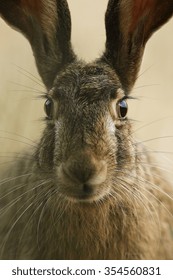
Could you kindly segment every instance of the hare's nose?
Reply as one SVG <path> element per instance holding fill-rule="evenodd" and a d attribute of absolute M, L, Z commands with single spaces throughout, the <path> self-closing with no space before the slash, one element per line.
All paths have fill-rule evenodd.
<path fill-rule="evenodd" d="M 103 160 L 99 160 L 95 157 L 89 153 L 81 153 L 74 157 L 70 157 L 65 163 L 61 164 L 59 171 L 59 175 L 64 184 L 65 183 L 69 184 L 70 182 L 74 185 L 82 185 L 83 191 L 84 193 L 88 193 L 88 194 L 93 192 L 95 186 L 97 186 L 101 184 L 106 180 L 107 174 L 107 165 L 105 161 Z"/>

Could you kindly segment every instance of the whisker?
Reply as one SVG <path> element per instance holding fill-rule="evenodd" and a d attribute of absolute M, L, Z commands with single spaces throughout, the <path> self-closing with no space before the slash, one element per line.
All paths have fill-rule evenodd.
<path fill-rule="evenodd" d="M 25 89 L 26 89 L 30 90 L 34 92 L 34 91 L 38 89 L 33 88 L 34 87 L 26 86 L 26 85 L 15 82 L 9 81 L 10 84 L 16 85 L 24 88 Z M 38 94 L 40 91 L 38 90 Z"/>
<path fill-rule="evenodd" d="M 13 90 L 8 90 L 9 93 L 15 92 L 16 94 L 16 92 L 21 93 L 29 92 L 32 93 L 43 94 L 45 93 L 38 90 L 34 90 L 34 89 L 31 90 L 27 89 L 29 90 L 23 89 L 24 90 L 15 89 L 11 89 Z"/>
<path fill-rule="evenodd" d="M 16 160 L 15 159 L 10 161 L 1 162 L 0 165 L 1 166 L 8 164 L 12 164 L 16 163 Z"/>
<path fill-rule="evenodd" d="M 34 197 L 35 199 L 35 192 L 34 195 L 27 199 L 27 201 L 19 208 L 15 214 L 16 216 L 25 206 L 27 202 L 27 205 L 29 201 L 32 201 L 24 210 L 13 223 L 5 237 L 1 247 L 1 253 L 2 251 L 1 256 L 2 256 L 7 242 L 10 235 L 12 231 L 18 222 L 24 215 L 28 210 L 29 209 L 31 208 L 34 203 L 33 200 Z M 20 198 L 27 194 L 27 193 L 37 189 L 39 187 L 43 185 L 48 182 L 42 182 L 44 183 L 40 183 L 40 184 L 21 195 Z"/>
<path fill-rule="evenodd" d="M 138 142 L 134 143 L 133 145 L 141 144 L 153 141 L 162 139 L 166 139 L 173 138 L 173 136 L 171 135 L 167 135 L 169 136 L 161 136 L 148 139 Z"/>
<path fill-rule="evenodd" d="M 20 155 L 18 156 L 23 156 L 25 158 L 33 158 L 35 157 L 31 154 L 25 154 L 22 152 L 23 153 L 17 152 L 0 152 L 0 156 L 4 157 L 5 155 L 6 157 L 6 153 L 8 158 L 8 155 L 14 156 L 18 155 L 16 156 Z"/>
<path fill-rule="evenodd" d="M 23 187 L 27 186 L 27 182 L 26 184 L 18 184 L 12 187 L 12 190 L 9 191 L 2 196 L 1 195 L 0 200 L 1 200 L 5 198 L 11 194 L 19 190 L 20 189 L 25 188 Z"/>
<path fill-rule="evenodd" d="M 164 203 L 161 202 L 156 196 L 146 189 L 144 187 L 140 186 L 140 187 L 148 193 L 149 193 L 149 195 L 153 197 L 165 210 L 173 219 L 173 215 L 164 204 Z M 172 197 L 171 200 L 173 201 Z M 160 190 L 158 189 L 157 189 L 158 191 Z M 165 194 L 166 196 L 166 193 Z"/>
<path fill-rule="evenodd" d="M 0 136 L 0 139 L 8 140 L 16 142 L 27 145 L 31 147 L 37 148 L 37 146 L 23 141 L 11 138 L 8 137 L 4 137 Z"/>
<path fill-rule="evenodd" d="M 2 155 L 0 152 L 0 158 L 9 158 L 20 159 L 27 159 L 25 160 L 29 161 L 27 160 L 34 161 L 34 157 L 27 155 L 29 156 L 25 155 L 18 154 L 18 156 L 16 156 L 15 155 L 15 154 L 10 155 L 12 156 L 8 155 Z M 16 157 L 14 158 L 14 157 L 14 156 Z"/>
<path fill-rule="evenodd" d="M 7 204 L 2 208 L 1 208 L 0 212 L 0 216 L 2 215 L 13 206 L 19 201 L 22 200 L 20 199 L 26 196 L 26 194 L 27 194 L 33 191 L 34 189 L 35 191 L 38 187 L 42 186 L 42 183 L 38 184 L 40 185 L 35 186 L 32 188 L 28 190 L 27 190 L 16 198 L 17 199 L 14 199 Z M 25 187 L 29 184 L 27 183 L 22 186 Z M 37 182 L 32 182 L 34 183 L 38 182 L 36 181 Z M 6 195 L 3 196 L 6 197 Z"/>
<path fill-rule="evenodd" d="M 140 151 L 135 153 L 135 155 L 150 154 L 168 154 L 172 155 L 173 153 L 173 152 L 168 151 L 164 151 L 150 150 L 146 150 L 144 151 Z"/>
<path fill-rule="evenodd" d="M 153 168 L 157 168 L 159 170 L 164 171 L 172 175 L 173 175 L 173 171 L 166 168 L 163 168 L 165 167 L 157 164 L 153 164 L 148 162 L 140 161 L 141 164 L 152 168 L 153 166 Z M 160 176 L 160 178 L 163 178 L 163 176 Z"/>
<path fill-rule="evenodd" d="M 4 179 L 0 181 L 0 186 L 4 184 L 5 183 L 7 183 L 17 179 L 23 178 L 23 177 L 32 175 L 34 173 L 27 173 L 13 177 L 4 178 Z"/>
<path fill-rule="evenodd" d="M 32 214 L 29 218 L 21 233 L 21 236 L 19 240 L 19 245 L 20 245 L 24 236 L 26 230 L 29 224 L 33 218 L 34 216 L 39 210 L 44 203 L 44 201 L 41 201 L 39 204 L 38 203 L 38 201 L 34 201 L 33 205 L 34 207 L 34 203 L 36 206 L 38 204 L 38 206 L 36 208 Z M 44 197 L 44 194 L 43 195 Z"/>
<path fill-rule="evenodd" d="M 151 203 L 149 199 L 143 192 L 139 190 L 139 187 L 136 182 L 135 185 L 137 187 L 134 187 L 135 191 L 139 193 L 139 195 L 138 197 L 143 205 L 143 206 L 148 212 L 151 217 L 153 221 L 156 225 L 158 228 L 159 236 L 159 240 L 161 240 L 161 225 L 158 213 L 156 209 L 152 203 Z M 150 205 L 154 212 L 155 213 L 152 213 L 149 207 L 150 206 L 146 206 L 143 200 L 142 199 L 142 198 L 145 199 L 146 202 Z M 142 197 L 140 197 L 141 194 Z"/>
<path fill-rule="evenodd" d="M 147 68 L 137 76 L 137 80 L 138 79 L 151 69 L 153 66 L 152 64 L 151 66 L 150 66 Z"/>
<path fill-rule="evenodd" d="M 33 218 L 34 216 L 39 210 L 44 203 L 43 209 L 45 206 L 45 201 L 47 196 L 50 191 L 51 193 L 51 190 L 48 190 L 46 194 L 44 189 L 43 191 L 42 189 L 42 193 L 39 193 L 39 197 L 38 198 L 35 202 L 35 205 L 39 204 L 37 205 L 39 206 L 37 206 L 32 214 L 28 220 L 22 232 L 21 239 L 20 237 L 19 243 L 19 245 L 24 235 L 26 229 L 30 222 Z M 49 180 L 48 180 L 44 183 L 49 183 Z M 51 179 L 50 180 L 51 182 Z M 42 199 L 43 198 L 45 199 Z"/>
<path fill-rule="evenodd" d="M 171 116 L 167 116 L 169 117 L 166 117 L 154 120 L 146 124 L 145 124 L 138 128 L 134 130 L 131 134 L 131 135 L 142 129 L 145 129 L 143 128 L 148 127 L 158 122 L 165 120 L 169 118 L 173 118 Z"/>
<path fill-rule="evenodd" d="M 130 176 L 132 178 L 136 179 L 142 183 L 146 183 L 147 184 L 158 191 L 163 194 L 168 198 L 172 200 L 170 201 L 173 201 L 173 198 L 170 196 L 156 185 L 150 181 L 149 181 L 138 175 L 137 178 L 133 176 L 131 175 L 133 174 L 129 174 L 122 171 L 122 173 L 126 175 L 126 176 Z M 157 201 L 171 216 L 173 219 L 173 214 L 171 214 L 171 213 L 159 199 L 148 190 L 146 189 L 148 188 L 143 187 L 144 192 L 145 191 Z M 142 185 L 141 187 L 140 183 L 138 187 L 142 188 Z M 148 175 L 150 175 L 149 173 Z"/>
<path fill-rule="evenodd" d="M 32 201 L 25 209 L 19 216 L 12 225 L 9 230 L 5 237 L 1 247 L 1 256 L 3 256 L 4 250 L 7 242 L 12 231 L 18 222 L 22 217 L 28 210 L 33 205 L 33 201 L 34 195 L 27 201 L 28 204 L 28 201 Z M 25 205 L 25 204 L 21 206 L 18 210 L 16 214 L 22 210 L 22 209 Z"/>
<path fill-rule="evenodd" d="M 44 201 L 44 206 L 43 206 L 40 214 L 39 217 L 37 225 L 37 240 L 38 248 L 40 247 L 39 244 L 39 231 L 41 222 L 44 212 L 45 209 L 49 199 L 51 198 L 52 193 L 52 189 L 51 189 L 45 194 Z"/>
<path fill-rule="evenodd" d="M 160 188 L 155 184 L 151 182 L 150 181 L 150 186 L 164 195 L 169 199 L 172 201 L 173 201 L 173 197 L 172 197 L 161 188 Z M 143 182 L 148 183 L 148 180 L 146 180 L 142 177 L 141 177 L 143 181 Z M 149 174 L 145 172 L 145 174 L 149 175 L 151 174 Z M 156 176 L 158 175 L 154 174 L 155 177 L 158 177 Z"/>
<path fill-rule="evenodd" d="M 25 77 L 34 82 L 41 87 L 44 88 L 43 84 L 42 84 L 37 80 L 36 79 L 33 75 L 28 72 L 24 70 L 25 72 L 24 74 L 23 72 L 19 70 L 17 71 Z M 29 75 L 25 74 L 28 73 L 29 73 Z"/>
<path fill-rule="evenodd" d="M 18 65 L 14 64 L 15 66 L 16 67 L 21 70 L 21 72 L 23 75 L 22 71 L 28 74 L 36 80 L 37 83 L 38 81 L 42 84 L 40 84 L 43 88 L 43 86 L 42 82 L 40 78 L 35 76 L 31 73 L 22 67 Z"/>
<path fill-rule="evenodd" d="M 22 135 L 15 132 L 11 132 L 4 130 L 0 130 L 0 132 L 2 132 L 6 134 L 13 135 L 19 137 L 20 137 L 33 143 L 34 144 L 38 144 L 38 143 L 30 138 L 27 137 Z"/>
<path fill-rule="evenodd" d="M 143 207 L 147 210 L 151 217 L 153 216 L 150 209 L 148 209 L 150 208 L 146 206 L 140 197 L 141 196 L 139 196 L 135 193 L 131 191 L 133 190 L 128 189 L 125 184 L 126 184 L 126 181 L 121 178 L 117 177 L 117 178 L 120 182 L 120 187 L 131 195 L 131 196 L 136 198 L 138 202 L 139 199 L 143 205 Z M 144 193 L 140 193 L 145 199 L 146 199 L 145 195 L 142 194 Z M 137 190 L 136 187 L 135 190 Z M 151 206 L 152 206 L 152 205 L 150 202 Z"/>
<path fill-rule="evenodd" d="M 157 86 L 161 86 L 158 84 L 148 84 L 150 85 L 145 85 L 134 87 L 133 91 L 134 90 L 135 90 L 143 88 Z"/>

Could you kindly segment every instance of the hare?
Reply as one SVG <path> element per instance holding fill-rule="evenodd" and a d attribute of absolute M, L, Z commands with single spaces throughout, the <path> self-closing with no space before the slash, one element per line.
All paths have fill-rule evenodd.
<path fill-rule="evenodd" d="M 38 70 L 47 90 L 45 97 L 46 126 L 38 146 L 33 150 L 29 151 L 10 168 L 1 173 L 0 194 L 0 259 L 105 259 L 173 259 L 173 188 L 157 167 L 152 167 L 152 157 L 141 144 L 137 144 L 133 138 L 133 127 L 131 122 L 128 118 L 128 100 L 138 74 L 146 42 L 155 31 L 171 18 L 173 11 L 172 0 L 109 0 L 105 17 L 106 37 L 105 50 L 101 56 L 92 63 L 86 63 L 78 59 L 71 46 L 71 22 L 69 9 L 66 0 L 0 0 L 0 13 L 3 19 L 14 28 L 22 32 L 30 42 L 35 58 Z"/>

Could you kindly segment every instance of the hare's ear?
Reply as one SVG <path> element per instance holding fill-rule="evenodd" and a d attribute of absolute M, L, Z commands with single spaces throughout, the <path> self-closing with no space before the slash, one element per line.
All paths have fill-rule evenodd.
<path fill-rule="evenodd" d="M 127 91 L 131 89 L 135 82 L 146 42 L 152 34 L 155 31 L 171 17 L 173 13 L 173 0 L 109 0 L 105 17 L 106 33 L 106 49 L 102 59 L 111 64 L 118 74 L 123 86 Z"/>
<path fill-rule="evenodd" d="M 72 62 L 76 58 L 71 48 L 71 21 L 70 14 L 66 0 L 33 0 L 35 1 L 27 0 L 0 0 L 0 14 L 6 22 L 23 33 L 29 41 L 33 50 L 38 70 L 47 88 L 50 88 L 57 73 L 68 63 Z"/>

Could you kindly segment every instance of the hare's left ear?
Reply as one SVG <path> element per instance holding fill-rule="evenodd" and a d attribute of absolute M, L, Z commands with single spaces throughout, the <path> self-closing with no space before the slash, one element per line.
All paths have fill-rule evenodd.
<path fill-rule="evenodd" d="M 105 18 L 106 32 L 106 49 L 102 59 L 112 65 L 116 71 L 125 90 L 129 91 L 133 86 L 137 76 L 146 42 L 152 34 L 155 31 L 171 17 L 173 13 L 173 0 L 109 0 Z"/>
<path fill-rule="evenodd" d="M 22 32 L 30 42 L 35 58 L 38 70 L 48 90 L 51 87 L 54 80 L 59 71 L 67 64 L 73 61 L 75 57 L 71 47 L 71 19 L 68 5 L 66 0 L 0 0 L 0 16 L 9 24 L 14 28 Z"/>

